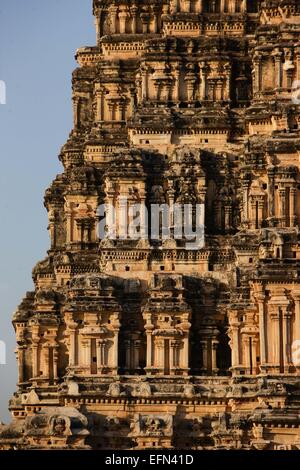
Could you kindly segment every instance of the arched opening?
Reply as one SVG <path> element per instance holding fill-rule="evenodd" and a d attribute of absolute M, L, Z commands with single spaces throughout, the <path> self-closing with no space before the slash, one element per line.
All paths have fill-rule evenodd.
<path fill-rule="evenodd" d="M 247 12 L 250 13 L 257 13 L 258 11 L 258 0 L 247 0 Z"/>
<path fill-rule="evenodd" d="M 226 332 L 226 328 L 225 326 L 221 326 L 220 328 L 219 343 L 217 351 L 217 364 L 219 371 L 219 375 L 229 375 L 229 370 L 231 366 L 231 349 L 229 345 L 229 338 Z"/>
<path fill-rule="evenodd" d="M 208 13 L 220 13 L 220 0 L 206 0 L 204 4 L 204 11 Z"/>
<path fill-rule="evenodd" d="M 190 341 L 190 355 L 189 353 L 190 361 L 190 371 L 191 375 L 201 375 L 201 370 L 203 366 L 203 360 L 202 362 L 203 354 L 201 343 L 199 337 L 194 333 L 193 335 L 191 332 Z"/>
<path fill-rule="evenodd" d="M 141 375 L 145 374 L 146 360 L 146 338 L 144 332 L 144 324 L 141 316 L 136 311 L 134 315 L 126 319 L 126 321 L 122 324 L 120 332 L 118 358 L 119 368 L 119 373 L 125 375 L 134 375 L 138 374 Z"/>

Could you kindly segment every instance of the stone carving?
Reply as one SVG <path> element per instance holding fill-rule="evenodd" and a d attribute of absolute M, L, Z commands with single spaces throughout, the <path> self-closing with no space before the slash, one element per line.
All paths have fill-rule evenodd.
<path fill-rule="evenodd" d="M 27 395 L 28 394 L 23 395 L 22 400 L 22 402 L 27 404 L 30 405 L 35 405 L 39 403 L 40 401 L 40 399 L 38 395 L 35 390 L 31 390 L 29 394 Z"/>
<path fill-rule="evenodd" d="M 13 316 L 17 347 L 18 387 L 9 404 L 13 424 L 0 429 L 0 448 L 37 449 L 49 448 L 138 449 L 142 448 L 245 449 L 270 449 L 299 447 L 299 363 L 296 352 L 300 336 L 300 291 L 299 270 L 300 248 L 300 112 L 297 80 L 300 76 L 299 22 L 300 4 L 296 0 L 250 1 L 92 0 L 98 37 L 95 46 L 77 49 L 78 66 L 72 80 L 74 126 L 59 156 L 63 169 L 46 191 L 45 204 L 49 221 L 50 246 L 47 257 L 36 265 L 33 271 L 34 290 L 28 292 Z M 152 205 L 165 205 L 164 225 L 153 235 Z M 189 246 L 188 224 L 193 233 L 204 231 L 204 245 Z"/>
<path fill-rule="evenodd" d="M 71 395 L 80 395 L 79 391 L 79 387 L 78 383 L 77 383 L 73 381 L 69 381 L 68 384 L 68 394 Z"/>
<path fill-rule="evenodd" d="M 155 437 L 168 436 L 172 434 L 173 420 L 172 415 L 142 415 L 136 414 L 132 422 L 130 427 L 132 436 L 144 436 Z"/>
<path fill-rule="evenodd" d="M 143 382 L 139 384 L 132 390 L 131 395 L 135 397 L 150 397 L 152 394 L 151 388 L 150 384 Z"/>
<path fill-rule="evenodd" d="M 111 383 L 107 391 L 107 395 L 113 397 L 118 397 L 126 395 L 125 391 L 122 391 L 122 387 L 121 384 L 117 383 Z"/>
<path fill-rule="evenodd" d="M 184 395 L 188 398 L 193 398 L 195 395 L 195 388 L 192 384 L 188 384 L 184 386 Z"/>
<path fill-rule="evenodd" d="M 50 434 L 55 436 L 58 437 L 66 435 L 70 433 L 70 423 L 69 421 L 67 422 L 66 418 L 57 416 L 59 417 L 52 417 L 50 421 Z"/>

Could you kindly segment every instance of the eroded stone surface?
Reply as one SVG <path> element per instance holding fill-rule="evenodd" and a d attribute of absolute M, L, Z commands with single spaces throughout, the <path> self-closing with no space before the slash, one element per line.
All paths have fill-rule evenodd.
<path fill-rule="evenodd" d="M 300 449 L 299 418 L 300 381 L 296 340 L 300 340 L 300 288 L 299 199 L 300 114 L 293 83 L 300 78 L 300 5 L 296 0 L 250 1 L 161 0 L 111 1 L 94 0 L 98 44 L 77 50 L 78 67 L 73 74 L 74 128 L 59 157 L 65 169 L 46 192 L 45 203 L 48 212 L 51 247 L 46 259 L 37 264 L 33 272 L 35 291 L 27 294 L 12 319 L 17 336 L 19 377 L 18 389 L 11 400 L 12 425 L 0 427 L 0 449 L 55 448 L 121 449 L 171 447 L 202 449 Z M 172 236 L 161 243 L 153 240 L 98 240 L 96 231 L 98 206 L 104 202 L 117 206 L 125 196 L 131 204 L 205 204 L 205 247 L 199 250 L 188 250 Z"/>

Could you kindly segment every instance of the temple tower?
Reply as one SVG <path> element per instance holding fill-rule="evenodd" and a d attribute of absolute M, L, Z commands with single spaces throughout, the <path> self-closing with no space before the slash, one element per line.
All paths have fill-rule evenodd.
<path fill-rule="evenodd" d="M 76 50 L 78 66 L 73 75 L 74 127 L 59 156 L 63 169 L 45 193 L 45 206 L 49 215 L 50 248 L 47 257 L 33 268 L 34 291 L 28 293 L 13 316 L 17 344 L 18 386 L 9 406 L 14 421 L 0 432 L 0 448 L 107 449 L 181 448 L 204 449 L 300 449 L 299 419 L 300 265 L 300 128 L 299 88 L 300 80 L 300 4 L 295 1 L 197 0 L 93 0 L 97 45 Z"/>

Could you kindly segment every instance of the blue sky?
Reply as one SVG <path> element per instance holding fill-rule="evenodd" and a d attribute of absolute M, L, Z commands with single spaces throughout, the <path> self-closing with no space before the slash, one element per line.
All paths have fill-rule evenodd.
<path fill-rule="evenodd" d="M 65 142 L 72 127 L 71 82 L 72 70 L 77 66 L 73 56 L 78 47 L 95 44 L 95 30 L 92 12 L 92 0 L 0 0 L 0 79 L 5 81 L 7 89 L 7 105 L 0 105 L 0 214 L 0 340 L 5 341 L 7 349 L 7 365 L 0 365 L 0 420 L 8 422 L 10 418 L 7 408 L 10 395 L 14 392 L 16 383 L 15 338 L 11 321 L 12 315 L 25 293 L 33 288 L 31 272 L 36 262 L 44 258 L 49 247 L 49 238 L 47 230 L 47 215 L 43 205 L 44 192 L 56 175 L 62 171 L 58 156 L 61 147 Z"/>

